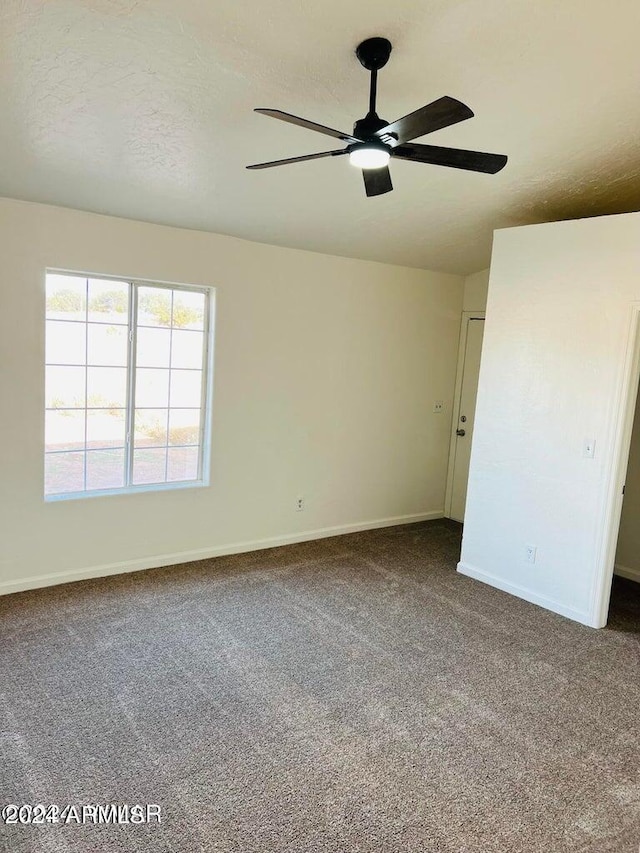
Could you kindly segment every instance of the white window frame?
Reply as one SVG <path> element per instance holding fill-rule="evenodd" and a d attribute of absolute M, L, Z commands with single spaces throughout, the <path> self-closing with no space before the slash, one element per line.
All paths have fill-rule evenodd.
<path fill-rule="evenodd" d="M 210 483 L 211 455 L 211 435 L 214 357 L 215 305 L 216 287 L 149 280 L 120 276 L 81 272 L 56 268 L 47 268 L 45 278 L 45 299 L 46 295 L 46 278 L 49 274 L 73 276 L 129 284 L 127 385 L 126 394 L 125 484 L 121 487 L 46 494 L 43 478 L 43 491 L 45 503 L 116 495 L 208 487 Z M 203 345 L 201 411 L 199 435 L 198 479 L 190 480 L 137 484 L 132 483 L 133 467 L 136 365 L 137 346 L 138 290 L 142 287 L 202 293 L 205 297 L 205 305 L 203 327 Z M 170 396 L 167 406 L 170 412 Z M 44 461 L 47 455 L 45 444 Z M 47 318 L 45 309 L 45 328 Z M 85 483 L 86 479 L 86 464 L 85 460 Z"/>

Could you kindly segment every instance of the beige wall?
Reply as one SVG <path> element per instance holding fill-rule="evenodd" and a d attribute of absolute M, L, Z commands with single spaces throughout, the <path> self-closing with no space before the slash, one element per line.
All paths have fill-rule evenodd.
<path fill-rule="evenodd" d="M 181 230 L 28 203 L 0 200 L 0 339 L 2 416 L 0 450 L 0 590 L 5 592 L 80 577 L 173 562 L 329 533 L 438 515 L 443 511 L 450 419 L 433 411 L 433 400 L 442 400 L 450 413 L 464 284 L 461 277 L 267 246 L 218 235 Z M 217 325 L 211 487 L 198 489 L 103 497 L 47 503 L 43 499 L 44 274 L 46 266 L 78 271 L 217 286 Z M 295 497 L 305 495 L 306 511 L 294 511 Z"/>
<path fill-rule="evenodd" d="M 482 312 L 486 310 L 490 269 L 485 269 L 467 276 L 464 281 L 463 311 L 475 311 Z"/>
<path fill-rule="evenodd" d="M 625 487 L 625 491 L 616 556 L 616 572 L 640 582 L 640 393 L 637 399 Z"/>
<path fill-rule="evenodd" d="M 460 571 L 586 624 L 600 626 L 606 622 L 607 589 L 614 560 L 608 534 L 619 503 L 617 465 L 631 320 L 640 298 L 640 213 L 521 227 L 497 231 L 494 239 Z M 584 456 L 585 440 L 596 440 L 594 459 Z M 535 564 L 526 560 L 526 545 L 538 548 Z"/>

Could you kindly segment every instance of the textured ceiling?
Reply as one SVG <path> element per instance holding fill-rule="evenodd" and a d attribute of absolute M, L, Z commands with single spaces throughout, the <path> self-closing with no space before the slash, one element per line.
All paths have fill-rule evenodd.
<path fill-rule="evenodd" d="M 273 0 L 261 4 L 223 0 L 1 0 L 0 19 L 0 195 L 234 235 L 258 241 L 466 274 L 489 264 L 492 229 L 503 226 L 640 209 L 640 3 L 636 0 L 455 0 L 312 0 Z M 456 97 L 474 109 L 475 118 L 430 135 L 424 142 L 509 154 L 508 167 L 494 176 L 397 161 L 391 163 L 395 192 L 367 200 L 360 173 L 342 157 L 256 172 L 245 171 L 246 164 L 334 148 L 335 140 L 252 113 L 252 107 L 276 107 L 346 131 L 366 112 L 368 76 L 352 52 L 360 40 L 372 35 L 386 35 L 395 45 L 390 61 L 379 77 L 379 113 L 390 121 L 445 94 Z"/>

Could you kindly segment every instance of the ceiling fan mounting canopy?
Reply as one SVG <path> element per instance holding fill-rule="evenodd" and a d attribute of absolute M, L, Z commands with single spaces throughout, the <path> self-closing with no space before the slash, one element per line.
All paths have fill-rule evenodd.
<path fill-rule="evenodd" d="M 498 172 L 506 165 L 507 157 L 502 155 L 412 143 L 414 139 L 472 117 L 473 113 L 466 105 L 451 97 L 445 96 L 389 124 L 376 113 L 377 73 L 388 61 L 392 48 L 390 41 L 382 37 L 372 37 L 359 44 L 355 51 L 359 62 L 371 73 L 368 114 L 355 122 L 351 135 L 279 110 L 259 108 L 254 111 L 333 137 L 347 143 L 345 148 L 252 165 L 247 169 L 261 169 L 304 161 L 349 154 L 351 163 L 361 168 L 367 196 L 381 195 L 394 189 L 387 164 L 390 157 L 491 174 Z"/>
<path fill-rule="evenodd" d="M 391 42 L 387 39 L 382 37 L 372 37 L 360 43 L 356 49 L 356 55 L 362 65 L 369 71 L 378 70 L 385 66 L 389 58 L 392 48 Z"/>

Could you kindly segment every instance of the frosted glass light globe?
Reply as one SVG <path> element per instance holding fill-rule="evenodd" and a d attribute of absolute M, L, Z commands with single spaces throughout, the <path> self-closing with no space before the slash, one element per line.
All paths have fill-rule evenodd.
<path fill-rule="evenodd" d="M 355 166 L 365 169 L 373 169 L 385 167 L 389 163 L 390 157 L 390 152 L 381 146 L 371 145 L 364 145 L 361 147 L 356 148 L 350 152 L 349 157 L 350 163 Z"/>

